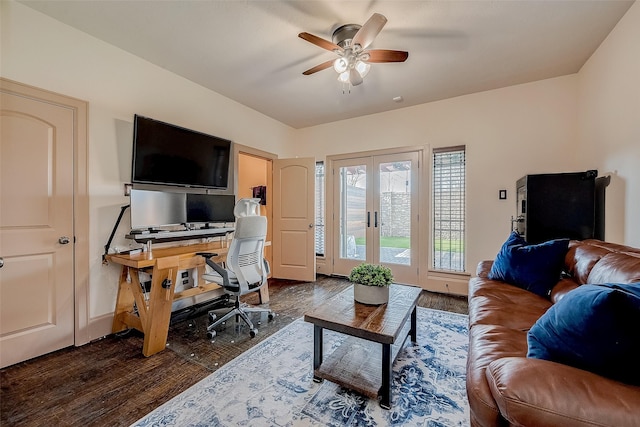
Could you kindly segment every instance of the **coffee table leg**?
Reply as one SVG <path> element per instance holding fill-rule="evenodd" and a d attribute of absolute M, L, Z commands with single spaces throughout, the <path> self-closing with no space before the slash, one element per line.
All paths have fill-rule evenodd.
<path fill-rule="evenodd" d="M 391 397 L 392 375 L 391 344 L 382 344 L 382 385 L 380 391 L 381 398 L 380 402 L 380 406 L 384 409 L 391 409 Z"/>
<path fill-rule="evenodd" d="M 412 342 L 416 343 L 417 341 L 417 306 L 414 306 L 413 310 L 411 314 L 411 325 L 410 334 Z"/>
<path fill-rule="evenodd" d="M 314 363 L 313 361 L 314 375 L 313 380 L 318 383 L 322 382 L 323 379 L 315 375 L 315 371 L 320 367 L 322 363 L 323 353 L 323 328 L 314 324 Z"/>

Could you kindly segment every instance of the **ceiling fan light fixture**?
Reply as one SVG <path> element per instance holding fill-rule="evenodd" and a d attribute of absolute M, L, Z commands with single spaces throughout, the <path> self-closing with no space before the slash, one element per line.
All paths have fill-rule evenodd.
<path fill-rule="evenodd" d="M 348 83 L 350 79 L 350 72 L 348 71 L 344 71 L 338 75 L 338 80 L 343 83 Z"/>
<path fill-rule="evenodd" d="M 333 67 L 336 72 L 340 74 L 345 72 L 346 70 L 347 72 L 348 66 L 349 64 L 347 59 L 343 57 L 340 57 L 335 60 L 333 64 Z"/>
<path fill-rule="evenodd" d="M 364 78 L 368 73 L 371 67 L 368 63 L 358 60 L 357 62 L 356 60 L 355 68 L 362 78 Z"/>

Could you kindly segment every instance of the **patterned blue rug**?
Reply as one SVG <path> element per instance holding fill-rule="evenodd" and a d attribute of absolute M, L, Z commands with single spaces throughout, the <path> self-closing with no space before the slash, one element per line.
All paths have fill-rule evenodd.
<path fill-rule="evenodd" d="M 469 413 L 465 387 L 465 367 L 468 348 L 468 318 L 464 315 L 422 308 L 418 308 L 418 344 L 412 344 L 409 339 L 393 365 L 392 410 L 383 410 L 376 401 L 328 382 L 313 383 L 313 325 L 298 319 L 138 421 L 133 426 L 374 426 L 400 425 L 405 426 L 469 426 Z M 324 330 L 325 357 L 343 341 L 346 336 Z"/>

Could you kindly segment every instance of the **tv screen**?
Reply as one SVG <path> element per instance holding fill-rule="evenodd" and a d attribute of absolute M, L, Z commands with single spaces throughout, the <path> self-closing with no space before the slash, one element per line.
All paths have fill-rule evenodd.
<path fill-rule="evenodd" d="M 132 183 L 175 185 L 179 186 L 227 189 L 231 151 L 231 141 L 141 116 L 135 114 L 134 123 L 132 178 Z"/>
<path fill-rule="evenodd" d="M 187 194 L 187 223 L 216 223 L 235 222 L 234 210 L 235 204 L 235 195 L 229 195 L 193 194 Z"/>

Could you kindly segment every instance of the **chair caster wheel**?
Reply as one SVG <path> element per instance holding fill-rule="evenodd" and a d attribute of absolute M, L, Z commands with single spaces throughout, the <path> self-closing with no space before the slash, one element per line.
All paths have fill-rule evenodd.
<path fill-rule="evenodd" d="M 257 329 L 253 329 L 251 330 L 250 331 L 250 337 L 253 338 L 255 337 L 258 331 Z"/>
<path fill-rule="evenodd" d="M 217 318 L 216 314 L 215 314 L 211 312 L 209 313 L 208 314 L 209 322 L 212 323 L 217 319 Z"/>
<path fill-rule="evenodd" d="M 275 314 L 271 312 L 269 312 L 268 315 L 268 320 L 273 320 L 275 316 Z"/>
<path fill-rule="evenodd" d="M 211 331 L 208 331 L 207 334 L 208 339 L 211 340 L 215 338 L 217 334 L 215 330 Z"/>

